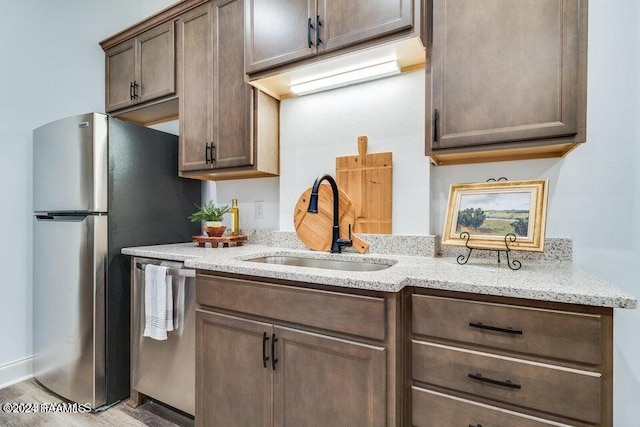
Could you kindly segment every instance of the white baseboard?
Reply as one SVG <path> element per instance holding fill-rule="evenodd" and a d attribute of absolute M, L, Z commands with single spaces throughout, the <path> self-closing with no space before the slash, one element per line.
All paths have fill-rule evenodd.
<path fill-rule="evenodd" d="M 12 362 L 0 365 L 0 389 L 7 387 L 30 378 L 33 376 L 33 370 L 32 365 L 33 357 L 31 356 Z"/>

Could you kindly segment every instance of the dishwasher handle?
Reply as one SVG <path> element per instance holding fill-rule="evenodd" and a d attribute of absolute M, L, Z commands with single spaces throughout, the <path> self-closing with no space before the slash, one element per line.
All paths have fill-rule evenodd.
<path fill-rule="evenodd" d="M 195 269 L 190 269 L 186 268 L 188 269 L 171 269 L 167 270 L 167 274 L 172 275 L 180 276 L 190 278 L 196 277 L 196 273 Z M 145 270 L 145 264 L 138 262 L 136 262 L 136 268 L 143 271 Z"/>

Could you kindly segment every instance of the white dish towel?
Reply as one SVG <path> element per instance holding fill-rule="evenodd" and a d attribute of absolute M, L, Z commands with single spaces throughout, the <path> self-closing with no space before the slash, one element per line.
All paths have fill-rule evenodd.
<path fill-rule="evenodd" d="M 169 267 L 147 264 L 145 267 L 145 325 L 143 336 L 158 340 L 167 340 L 167 331 L 172 331 L 174 326 L 173 321 L 173 299 L 172 276 L 168 274 Z"/>

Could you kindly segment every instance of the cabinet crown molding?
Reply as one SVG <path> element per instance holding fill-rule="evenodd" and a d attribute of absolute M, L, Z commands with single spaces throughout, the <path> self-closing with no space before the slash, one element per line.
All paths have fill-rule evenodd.
<path fill-rule="evenodd" d="M 176 18 L 176 17 L 185 12 L 207 2 L 209 0 L 184 0 L 184 1 L 171 5 L 155 14 L 136 23 L 113 35 L 99 42 L 103 50 L 106 50 L 138 35 L 158 25 Z"/>

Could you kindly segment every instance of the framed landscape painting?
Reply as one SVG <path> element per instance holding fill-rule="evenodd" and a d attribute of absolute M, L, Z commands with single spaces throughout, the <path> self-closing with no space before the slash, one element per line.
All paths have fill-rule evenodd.
<path fill-rule="evenodd" d="M 507 181 L 451 185 L 448 201 L 448 205 L 442 241 L 443 245 L 466 246 L 468 237 L 468 246 L 474 248 L 500 250 L 505 248 L 505 235 L 513 234 L 509 241 L 509 248 L 513 250 L 543 252 L 544 246 L 548 189 L 548 180 Z"/>

